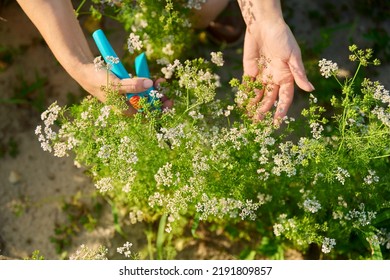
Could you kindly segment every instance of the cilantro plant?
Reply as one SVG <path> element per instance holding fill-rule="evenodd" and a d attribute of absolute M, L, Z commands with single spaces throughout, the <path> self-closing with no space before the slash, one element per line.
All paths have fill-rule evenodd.
<path fill-rule="evenodd" d="M 355 78 L 360 69 L 371 64 L 377 65 L 380 61 L 372 59 L 372 51 L 350 46 L 351 60 L 359 63 L 355 75 L 342 81 L 337 77 L 338 67 L 336 63 L 324 59 L 319 62 L 321 74 L 326 78 L 334 77 L 340 88 L 330 100 L 331 108 L 325 108 L 317 104 L 315 93 L 310 95 L 310 105 L 302 111 L 302 118 L 296 119 L 286 117 L 276 126 L 270 112 L 260 123 L 251 120 L 248 104 L 262 84 L 244 77 L 243 84 L 235 79 L 231 83 L 234 89 L 235 104 L 215 98 L 219 85 L 219 77 L 213 69 L 223 64 L 221 53 L 212 53 L 211 62 L 203 58 L 184 61 L 175 60 L 161 69 L 167 80 L 154 95 L 164 94 L 175 101 L 174 108 L 161 110 L 159 99 L 153 105 L 141 100 L 142 111 L 130 118 L 122 113 L 126 101 L 109 83 L 104 87 L 109 101 L 104 104 L 90 97 L 69 108 L 61 108 L 55 102 L 42 115 L 43 125 L 37 127 L 36 132 L 43 149 L 61 158 L 71 153 L 75 158 L 75 164 L 87 167 L 98 191 L 126 213 L 122 218 L 131 222 L 154 221 L 162 217 L 164 230 L 169 233 L 182 226 L 181 222 L 190 219 L 198 223 L 205 221 L 216 223 L 247 221 L 249 225 L 255 223 L 263 235 L 304 251 L 313 243 L 319 247 L 324 258 L 385 258 L 389 256 L 390 192 L 390 141 L 390 93 L 379 82 L 365 79 L 362 84 L 356 84 Z"/>

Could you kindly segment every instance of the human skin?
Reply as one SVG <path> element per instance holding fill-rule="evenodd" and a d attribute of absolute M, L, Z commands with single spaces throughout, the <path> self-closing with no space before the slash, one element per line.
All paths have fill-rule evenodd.
<path fill-rule="evenodd" d="M 75 15 L 71 1 L 60 0 L 16 0 L 30 19 L 37 28 L 58 61 L 69 74 L 74 79 L 88 92 L 104 103 L 107 99 L 104 91 L 100 87 L 107 84 L 107 71 L 96 71 L 93 63 L 94 57 L 79 23 Z M 109 74 L 109 80 L 111 84 L 116 85 L 119 94 L 142 92 L 154 85 L 157 86 L 161 79 L 155 82 L 146 78 L 137 78 L 119 79 L 114 74 Z M 162 101 L 164 107 L 171 107 L 173 102 L 164 98 Z M 126 114 L 132 115 L 137 111 L 130 105 Z"/>
<path fill-rule="evenodd" d="M 194 9 L 192 18 L 193 26 L 198 29 L 202 29 L 207 28 L 211 21 L 212 21 L 225 9 L 229 2 L 229 0 L 207 0 L 207 2 L 203 3 L 200 10 Z"/>
<path fill-rule="evenodd" d="M 302 60 L 300 49 L 293 34 L 283 18 L 281 7 L 280 0 L 263 0 L 259 1 L 251 0 L 238 0 L 241 11 L 247 26 L 246 31 L 244 45 L 243 64 L 244 74 L 261 81 L 265 84 L 264 89 L 259 91 L 256 96 L 250 103 L 248 110 L 252 110 L 251 114 L 254 120 L 261 120 L 264 116 L 274 105 L 277 100 L 277 106 L 274 115 L 275 123 L 279 123 L 282 118 L 286 116 L 288 110 L 293 101 L 294 91 L 294 82 L 300 88 L 305 91 L 310 92 L 314 90 L 314 86 L 310 83 L 306 75 Z M 262 65 L 259 68 L 259 60 Z"/>

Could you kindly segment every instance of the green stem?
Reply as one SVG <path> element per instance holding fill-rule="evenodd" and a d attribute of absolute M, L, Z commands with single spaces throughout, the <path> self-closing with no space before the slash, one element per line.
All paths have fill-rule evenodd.
<path fill-rule="evenodd" d="M 86 0 L 83 0 L 80 4 L 75 11 L 76 17 L 78 17 L 80 13 L 79 12 L 83 5 L 85 4 Z"/>
<path fill-rule="evenodd" d="M 187 109 L 183 112 L 183 116 L 185 114 L 192 109 L 202 104 L 201 102 L 197 103 L 196 103 L 189 107 L 187 107 Z"/>
<path fill-rule="evenodd" d="M 358 137 L 362 139 L 368 138 L 372 138 L 374 137 L 374 138 L 388 134 L 390 133 L 388 132 L 379 132 L 381 133 L 376 133 L 371 135 L 363 136 Z M 345 139 L 353 139 L 353 137 L 345 137 Z"/>
<path fill-rule="evenodd" d="M 347 88 L 346 93 L 345 99 L 344 99 L 346 103 L 344 107 L 342 118 L 341 123 L 342 121 L 341 127 L 341 142 L 338 149 L 338 151 L 339 153 L 344 143 L 345 137 L 346 118 L 348 114 L 349 106 L 349 93 L 354 82 L 361 67 L 361 63 L 359 63 L 358 67 L 352 79 L 345 87 Z M 337 78 L 336 79 L 338 82 Z"/>
<path fill-rule="evenodd" d="M 381 158 L 390 157 L 390 154 L 386 154 L 387 155 L 375 156 L 377 157 L 372 157 L 369 159 L 377 159 Z"/>
<path fill-rule="evenodd" d="M 361 67 L 361 63 L 359 63 L 358 67 L 354 75 L 354 76 L 351 81 L 351 86 L 353 84 Z"/>
<path fill-rule="evenodd" d="M 153 257 L 154 254 L 152 241 L 153 237 L 153 233 L 151 229 L 151 227 L 149 224 L 149 229 L 145 232 L 147 239 L 147 244 L 148 252 L 150 260 L 151 260 L 155 259 Z"/>
<path fill-rule="evenodd" d="M 186 105 L 187 110 L 186 111 L 188 110 L 190 102 L 189 90 L 187 88 L 187 91 L 185 92 L 187 92 Z"/>
<path fill-rule="evenodd" d="M 166 214 L 163 214 L 160 219 L 157 235 L 156 243 L 157 253 L 157 258 L 160 260 L 164 259 L 163 258 L 163 247 L 165 236 L 165 228 L 166 224 L 167 216 Z"/>
<path fill-rule="evenodd" d="M 109 204 L 111 207 L 112 217 L 113 215 L 114 228 L 122 237 L 126 237 L 126 235 L 123 231 L 120 224 L 119 219 L 120 221 L 119 212 L 115 204 L 115 202 L 108 198 L 105 198 L 105 199 Z"/>

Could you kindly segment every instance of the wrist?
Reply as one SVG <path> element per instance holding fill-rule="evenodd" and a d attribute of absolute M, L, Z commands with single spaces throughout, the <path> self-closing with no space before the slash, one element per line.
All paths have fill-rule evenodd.
<path fill-rule="evenodd" d="M 280 0 L 258 0 L 253 2 L 249 2 L 245 0 L 241 0 L 239 3 L 243 17 L 248 27 L 253 24 L 257 25 L 264 22 L 268 22 L 270 23 L 284 21 L 281 6 Z"/>

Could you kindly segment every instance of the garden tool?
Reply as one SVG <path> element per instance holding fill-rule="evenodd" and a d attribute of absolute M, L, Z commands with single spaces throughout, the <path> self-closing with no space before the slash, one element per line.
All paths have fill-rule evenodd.
<path fill-rule="evenodd" d="M 92 35 L 93 38 L 103 58 L 107 64 L 111 64 L 111 68 L 110 71 L 120 79 L 131 78 L 131 76 L 125 68 L 119 59 L 104 33 L 101 29 L 97 29 Z M 153 104 L 156 99 L 155 97 L 150 95 L 150 92 L 155 89 L 152 87 L 141 93 L 126 93 L 127 98 L 132 106 L 142 112 L 142 109 L 139 105 L 139 101 L 141 97 L 147 98 L 148 103 Z M 150 78 L 150 74 L 145 53 L 142 53 L 136 57 L 135 62 L 135 71 L 137 77 Z M 106 59 L 112 57 L 118 59 L 118 63 L 112 63 Z"/>

